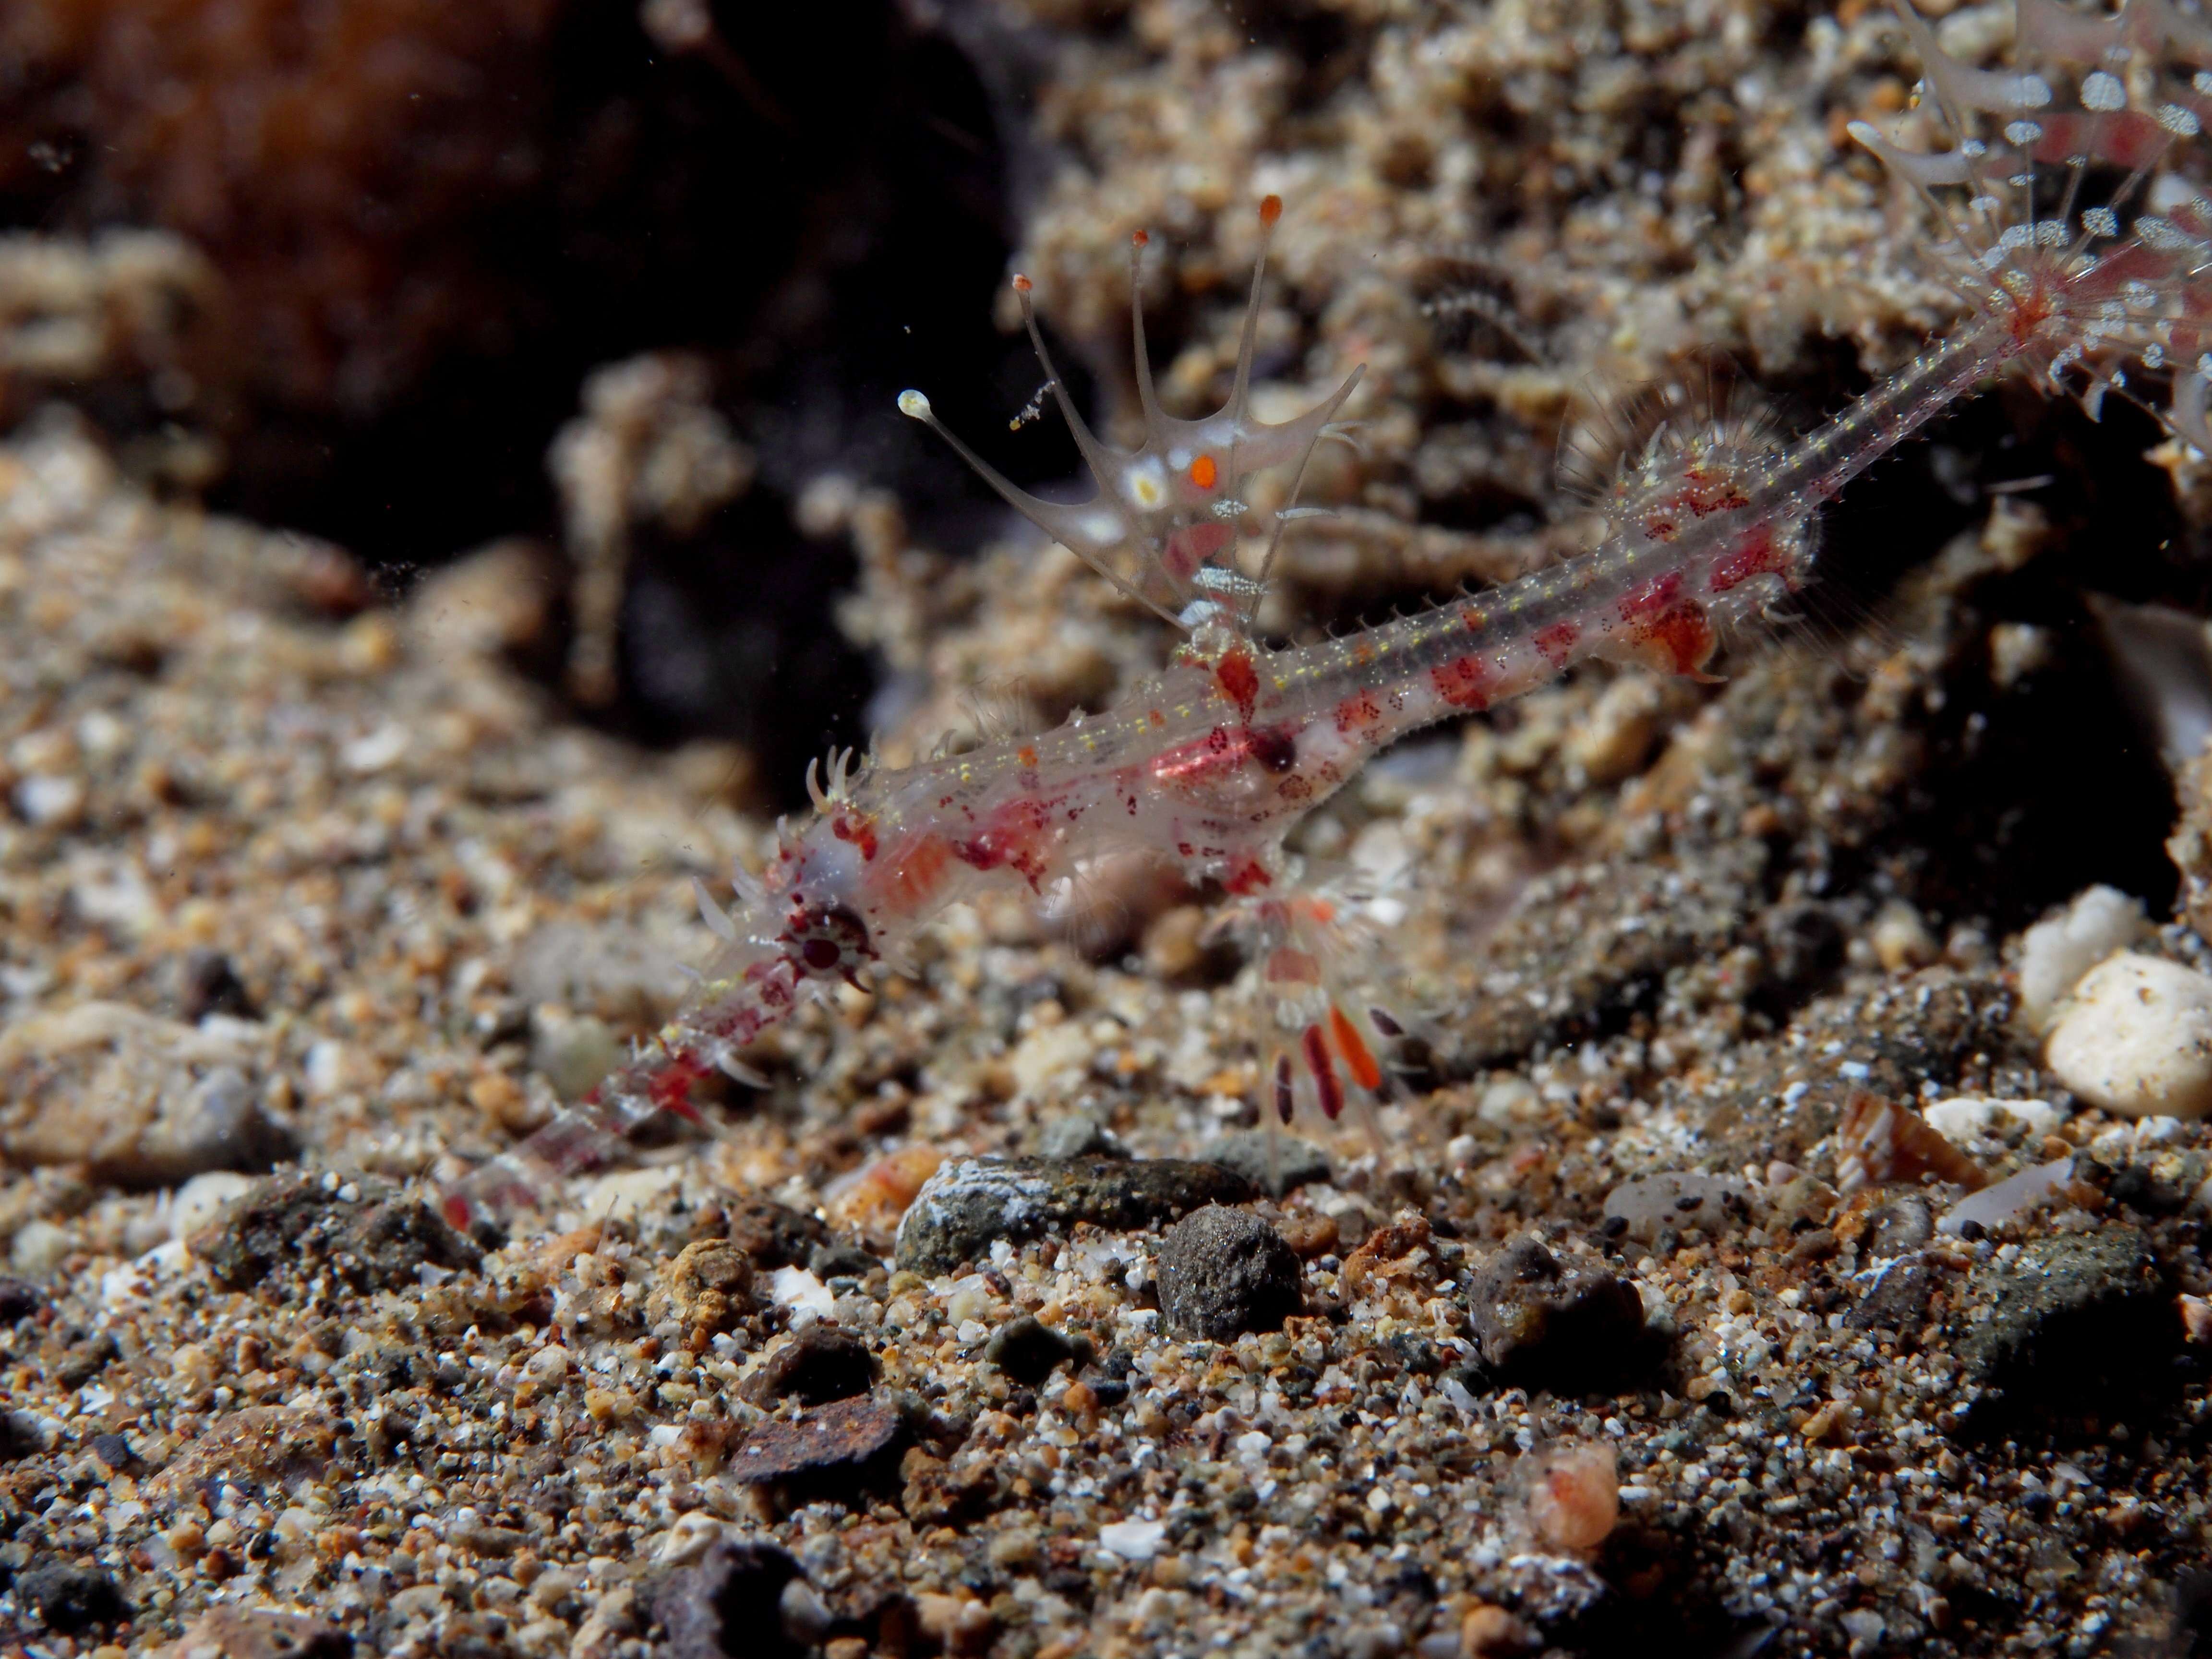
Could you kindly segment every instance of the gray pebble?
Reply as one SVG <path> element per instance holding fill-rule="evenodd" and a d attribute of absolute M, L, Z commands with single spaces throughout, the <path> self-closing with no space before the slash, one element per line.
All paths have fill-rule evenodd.
<path fill-rule="evenodd" d="M 1604 1386 L 1645 1355 L 1644 1306 L 1635 1288 L 1603 1267 L 1562 1259 L 1532 1237 L 1509 1243 L 1477 1269 L 1468 1283 L 1468 1304 L 1483 1372 L 1498 1384 L 1572 1393 Z"/>
<path fill-rule="evenodd" d="M 1325 1152 L 1310 1143 L 1282 1133 L 1272 1135 L 1263 1130 L 1238 1130 L 1222 1136 L 1207 1144 L 1200 1155 L 1204 1160 L 1232 1170 L 1258 1188 L 1281 1194 L 1309 1183 L 1330 1182 L 1333 1173 Z"/>
<path fill-rule="evenodd" d="M 896 1246 L 897 1267 L 927 1277 L 951 1272 L 964 1262 L 981 1261 L 995 1240 L 1019 1241 L 1063 1233 L 1079 1221 L 1116 1231 L 1151 1230 L 1210 1202 L 1245 1202 L 1255 1195 L 1247 1181 L 1214 1164 L 1174 1159 L 1126 1159 L 1091 1156 L 1068 1160 L 981 1158 L 949 1162 L 927 1181 L 901 1223 Z"/>
<path fill-rule="evenodd" d="M 1164 1236 L 1158 1258 L 1158 1286 L 1164 1329 L 1169 1335 L 1184 1340 L 1231 1340 L 1245 1333 L 1275 1330 L 1300 1307 L 1301 1264 L 1285 1241 L 1261 1218 L 1243 1210 L 1211 1204 L 1186 1217 Z"/>
<path fill-rule="evenodd" d="M 1037 1143 L 1038 1156 L 1047 1158 L 1063 1160 L 1088 1156 L 1097 1156 L 1125 1158 L 1129 1155 L 1126 1146 L 1113 1133 L 1087 1115 L 1075 1113 L 1054 1120 L 1044 1127 Z"/>

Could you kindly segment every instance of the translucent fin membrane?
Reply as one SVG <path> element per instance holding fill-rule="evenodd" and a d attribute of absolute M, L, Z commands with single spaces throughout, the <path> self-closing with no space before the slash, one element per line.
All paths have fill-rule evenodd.
<path fill-rule="evenodd" d="M 2079 12 L 2055 0 L 2017 0 L 2015 61 L 2009 68 L 1974 68 L 1949 57 L 1907 0 L 1897 1 L 1946 148 L 1922 151 L 1893 141 L 1864 121 L 1851 124 L 1850 133 L 1923 197 L 1942 228 L 1949 279 L 1976 310 L 2011 333 L 2018 358 L 2095 414 L 2108 391 L 2142 401 L 2191 444 L 2212 451 L 2205 385 L 2212 374 L 2211 205 L 2203 191 L 2208 164 L 2201 131 L 2212 112 L 2212 28 L 2163 0 L 2128 0 L 2116 13 Z"/>
<path fill-rule="evenodd" d="M 1097 488 L 1092 498 L 1079 504 L 1048 501 L 1012 483 L 938 420 L 926 395 L 909 389 L 897 399 L 902 412 L 932 427 L 1013 507 L 1091 566 L 1123 593 L 1182 628 L 1214 622 L 1248 634 L 1286 526 L 1313 510 L 1286 507 L 1258 530 L 1263 550 L 1240 562 L 1238 548 L 1253 515 L 1243 486 L 1255 474 L 1276 466 L 1292 470 L 1286 498 L 1293 503 L 1313 448 L 1323 437 L 1340 434 L 1335 418 L 1363 376 L 1363 365 L 1320 404 L 1291 421 L 1269 425 L 1251 416 L 1251 380 L 1267 240 L 1280 213 L 1280 198 L 1270 196 L 1260 205 L 1263 244 L 1255 265 L 1229 402 L 1210 416 L 1187 422 L 1164 414 L 1158 401 L 1144 331 L 1139 266 L 1148 238 L 1140 230 L 1132 240 L 1132 306 L 1137 389 L 1146 434 L 1142 447 L 1127 453 L 1105 444 L 1091 431 L 1069 398 L 1037 328 L 1029 278 L 1017 274 L 1012 283 L 1048 383 Z"/>

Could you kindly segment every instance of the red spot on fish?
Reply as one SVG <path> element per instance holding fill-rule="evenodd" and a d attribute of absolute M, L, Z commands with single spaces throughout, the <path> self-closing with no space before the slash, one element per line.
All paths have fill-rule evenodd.
<path fill-rule="evenodd" d="M 1335 725 L 1340 732 L 1348 733 L 1379 722 L 1382 718 L 1381 708 L 1372 690 L 1362 690 L 1342 701 L 1335 713 Z"/>
<path fill-rule="evenodd" d="M 689 1097 L 694 1085 L 708 1075 L 711 1069 L 695 1054 L 684 1053 L 671 1055 L 668 1064 L 653 1075 L 647 1086 L 647 1092 L 656 1106 L 695 1121 L 698 1115 Z"/>
<path fill-rule="evenodd" d="M 1218 481 L 1218 471 L 1217 463 L 1211 455 L 1200 454 L 1190 464 L 1188 475 L 1193 485 L 1201 490 L 1210 491 L 1214 489 Z"/>
<path fill-rule="evenodd" d="M 1248 896 L 1272 885 L 1273 877 L 1258 860 L 1247 857 L 1240 861 L 1224 880 L 1224 890 L 1235 896 Z"/>
<path fill-rule="evenodd" d="M 878 849 L 878 840 L 872 819 L 863 814 L 848 813 L 840 815 L 832 821 L 831 829 L 836 838 L 855 845 L 866 861 L 873 861 Z"/>
<path fill-rule="evenodd" d="M 1223 695 L 1237 708 L 1244 723 L 1250 724 L 1259 690 L 1259 679 L 1250 652 L 1240 647 L 1225 653 L 1215 667 L 1215 679 Z"/>
<path fill-rule="evenodd" d="M 1156 708 L 1149 710 L 1149 720 L 1154 726 L 1164 726 L 1166 723 L 1166 716 L 1163 711 Z"/>
<path fill-rule="evenodd" d="M 1046 871 L 1044 837 L 1057 803 L 1019 797 L 996 808 L 973 836 L 955 844 L 952 850 L 958 858 L 978 871 L 1009 866 L 1023 875 L 1035 888 Z"/>
<path fill-rule="evenodd" d="M 1455 708 L 1478 711 L 1488 707 L 1492 677 L 1487 665 L 1477 657 L 1467 654 L 1437 665 L 1431 671 L 1431 680 L 1438 697 Z"/>
<path fill-rule="evenodd" d="M 1345 1103 L 1342 1087 L 1319 1024 L 1308 1024 L 1302 1036 L 1301 1046 L 1308 1068 L 1314 1079 L 1321 1107 L 1325 1117 L 1333 1121 L 1340 1115 Z"/>
<path fill-rule="evenodd" d="M 1679 595 L 1683 582 L 1680 571 L 1668 571 L 1630 591 L 1620 602 L 1619 613 L 1626 620 L 1632 621 L 1662 611 L 1672 605 Z"/>
<path fill-rule="evenodd" d="M 1572 622 L 1562 621 L 1540 629 L 1534 634 L 1533 642 L 1537 652 L 1555 666 L 1563 663 L 1572 647 L 1581 636 L 1582 629 Z"/>
<path fill-rule="evenodd" d="M 1709 586 L 1714 593 L 1725 592 L 1757 575 L 1783 573 L 1786 562 L 1780 549 L 1776 546 L 1770 526 L 1761 524 L 1749 529 L 1735 548 L 1714 565 Z"/>

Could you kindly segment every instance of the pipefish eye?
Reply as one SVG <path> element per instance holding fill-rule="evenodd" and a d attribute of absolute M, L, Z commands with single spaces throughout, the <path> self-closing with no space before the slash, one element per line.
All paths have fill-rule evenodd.
<path fill-rule="evenodd" d="M 874 954 L 867 925 L 857 914 L 842 904 L 812 904 L 798 907 L 783 937 L 799 963 L 809 973 L 821 977 L 836 973 L 849 977 L 859 966 L 872 959 Z"/>

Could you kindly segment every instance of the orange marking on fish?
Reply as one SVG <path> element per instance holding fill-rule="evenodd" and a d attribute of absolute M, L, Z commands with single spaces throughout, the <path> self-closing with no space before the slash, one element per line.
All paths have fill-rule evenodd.
<path fill-rule="evenodd" d="M 1381 707 L 1371 690 L 1362 690 L 1344 700 L 1335 712 L 1335 725 L 1340 732 L 1349 733 L 1362 727 L 1376 724 L 1382 718 Z"/>
<path fill-rule="evenodd" d="M 1217 464 L 1211 455 L 1200 454 L 1190 464 L 1188 475 L 1192 483 L 1200 489 L 1210 491 L 1215 488 L 1218 475 Z"/>
<path fill-rule="evenodd" d="M 1342 1054 L 1356 1080 L 1370 1093 L 1379 1091 L 1382 1079 L 1378 1062 L 1349 1018 L 1334 1004 L 1328 1010 L 1331 1033 L 1339 1053 Z"/>
<path fill-rule="evenodd" d="M 1017 758 L 1024 768 L 1034 769 L 1039 765 L 1039 757 L 1036 750 L 1033 745 L 1024 745 L 1017 750 Z"/>
<path fill-rule="evenodd" d="M 952 848 L 942 836 L 927 833 L 912 836 L 894 846 L 871 877 L 876 891 L 887 908 L 903 913 L 914 912 L 929 900 L 940 884 L 952 858 Z"/>

